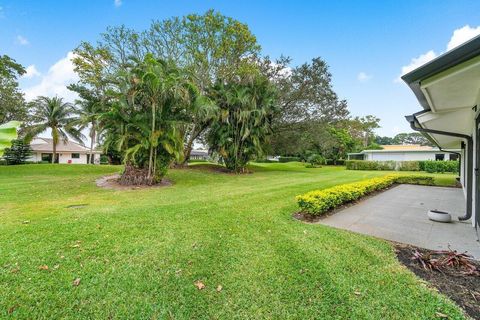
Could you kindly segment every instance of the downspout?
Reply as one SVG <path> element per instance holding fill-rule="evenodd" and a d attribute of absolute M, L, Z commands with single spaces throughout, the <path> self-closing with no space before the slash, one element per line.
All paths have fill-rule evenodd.
<path fill-rule="evenodd" d="M 467 140 L 467 176 L 466 174 L 467 182 L 467 187 L 466 212 L 465 216 L 457 218 L 461 221 L 469 220 L 472 216 L 472 199 L 473 177 L 473 140 L 471 136 L 463 134 L 457 133 L 424 128 L 416 126 L 416 123 L 419 123 L 417 119 L 415 114 L 405 117 L 410 124 L 411 128 L 416 131 L 441 135 L 451 136 L 461 138 Z"/>

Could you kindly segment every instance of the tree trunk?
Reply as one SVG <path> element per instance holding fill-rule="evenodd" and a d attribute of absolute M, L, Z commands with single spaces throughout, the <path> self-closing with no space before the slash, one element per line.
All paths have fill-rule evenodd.
<path fill-rule="evenodd" d="M 152 104 L 152 125 L 151 129 L 150 146 L 149 162 L 148 167 L 148 178 L 152 178 L 153 155 L 153 138 L 155 130 L 156 110 L 155 104 Z"/>
<path fill-rule="evenodd" d="M 94 154 L 93 150 L 95 141 L 95 128 L 94 124 L 92 124 L 91 137 L 90 154 L 90 158 L 89 160 L 90 164 L 94 164 Z"/>
<path fill-rule="evenodd" d="M 187 165 L 188 162 L 190 158 L 190 154 L 192 150 L 193 146 L 193 139 L 189 139 L 189 140 L 184 150 L 184 158 L 180 165 L 184 166 Z"/>
<path fill-rule="evenodd" d="M 52 160 L 52 164 L 56 163 L 55 162 L 56 156 L 56 145 L 55 141 L 52 141 L 53 145 L 53 151 Z"/>
<path fill-rule="evenodd" d="M 193 130 L 192 128 L 192 133 L 187 142 L 187 144 L 183 151 L 184 155 L 184 158 L 180 165 L 183 166 L 187 165 L 188 162 L 190 158 L 190 154 L 193 148 L 193 144 L 194 142 L 200 135 L 204 130 L 205 129 L 204 127 L 199 129 L 200 130 L 196 130 L 196 126 L 194 126 Z"/>

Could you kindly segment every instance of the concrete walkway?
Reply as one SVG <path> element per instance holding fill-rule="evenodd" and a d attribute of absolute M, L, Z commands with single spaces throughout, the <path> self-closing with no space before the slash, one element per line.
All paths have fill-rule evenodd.
<path fill-rule="evenodd" d="M 465 214 L 465 200 L 462 189 L 408 185 L 400 185 L 389 190 L 367 199 L 320 221 L 323 224 L 385 239 L 435 250 L 446 249 L 450 248 L 462 252 L 466 251 L 477 259 L 480 259 L 480 244 L 477 240 L 475 230 L 472 226 L 471 221 L 465 222 L 459 222 L 457 217 Z M 442 223 L 430 221 L 426 214 L 429 209 L 435 209 L 450 212 L 454 218 L 452 223 Z"/>

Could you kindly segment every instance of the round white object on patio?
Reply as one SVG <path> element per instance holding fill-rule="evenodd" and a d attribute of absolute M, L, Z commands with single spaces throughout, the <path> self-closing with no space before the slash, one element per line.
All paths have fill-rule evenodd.
<path fill-rule="evenodd" d="M 442 211 L 438 210 L 429 210 L 427 214 L 429 219 L 433 221 L 446 223 L 451 222 L 452 219 L 450 214 L 447 212 Z"/>

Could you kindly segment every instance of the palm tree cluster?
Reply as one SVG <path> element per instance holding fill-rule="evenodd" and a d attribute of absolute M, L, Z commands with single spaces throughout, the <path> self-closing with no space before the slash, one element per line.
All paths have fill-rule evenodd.
<path fill-rule="evenodd" d="M 227 168 L 237 173 L 245 172 L 246 165 L 253 157 L 261 155 L 268 136 L 271 132 L 271 124 L 276 108 L 276 93 L 270 81 L 258 71 L 248 74 L 239 75 L 236 79 L 227 81 L 219 80 L 203 94 L 192 79 L 191 74 L 170 61 L 155 58 L 152 54 L 148 54 L 141 60 L 130 57 L 127 67 L 118 72 L 115 79 L 111 81 L 105 98 L 101 98 L 91 90 L 81 86 L 71 86 L 81 97 L 74 105 L 58 97 L 39 97 L 31 103 L 34 123 L 28 130 L 27 136 L 28 140 L 50 128 L 53 142 L 53 153 L 52 162 L 55 162 L 58 143 L 62 140 L 66 141 L 69 137 L 81 143 L 84 138 L 82 131 L 88 128 L 91 143 L 90 147 L 92 154 L 95 142 L 101 142 L 104 152 L 117 152 L 123 160 L 125 168 L 120 180 L 120 184 L 137 185 L 150 185 L 160 182 L 171 165 L 185 163 L 184 147 L 192 148 L 193 139 L 187 139 L 185 128 L 201 123 L 203 131 L 207 128 L 205 137 L 211 152 L 218 155 Z"/>
<path fill-rule="evenodd" d="M 266 140 L 271 131 L 273 117 L 277 109 L 276 104 L 276 91 L 265 76 L 257 74 L 248 77 L 238 82 L 227 83 L 219 81 L 211 90 L 212 99 L 216 102 L 219 108 L 219 115 L 218 120 L 214 122 L 208 132 L 207 139 L 211 151 L 217 152 L 227 168 L 237 173 L 244 172 L 248 163 L 252 157 L 262 155 Z"/>
<path fill-rule="evenodd" d="M 106 150 L 113 149 L 122 153 L 125 164 L 125 170 L 119 182 L 125 184 L 146 184 L 151 185 L 160 181 L 173 161 L 180 161 L 182 156 L 183 138 L 181 134 L 180 125 L 188 119 L 188 109 L 195 103 L 199 96 L 196 88 L 179 68 L 170 62 L 156 59 L 151 55 L 147 55 L 142 62 L 133 60 L 131 66 L 126 71 L 119 75 L 111 95 L 112 101 L 111 109 L 100 116 L 100 120 L 103 124 Z"/>

